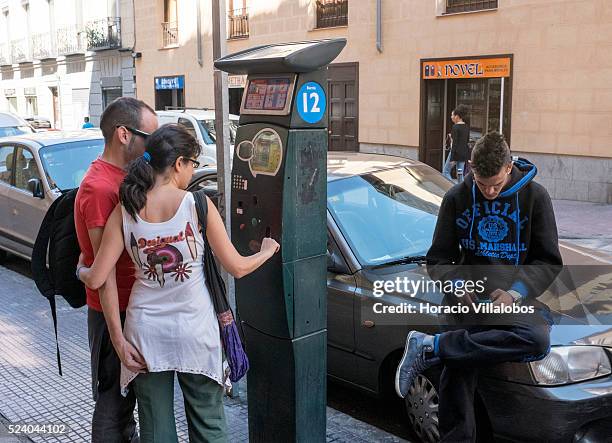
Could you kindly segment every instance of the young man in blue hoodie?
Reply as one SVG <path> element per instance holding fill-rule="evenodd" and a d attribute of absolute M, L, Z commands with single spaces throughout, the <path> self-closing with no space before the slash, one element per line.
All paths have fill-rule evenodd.
<path fill-rule="evenodd" d="M 427 255 L 428 272 L 433 280 L 481 280 L 485 290 L 479 294 L 469 293 L 460 297 L 452 293 L 445 294 L 445 304 L 462 304 L 470 307 L 470 314 L 448 315 L 445 331 L 434 336 L 415 331 L 409 333 L 404 353 L 396 373 L 396 391 L 401 398 L 405 397 L 418 374 L 437 364 L 443 365 L 439 391 L 439 428 L 441 442 L 470 442 L 476 439 L 474 408 L 474 400 L 479 368 L 505 362 L 525 362 L 543 359 L 549 351 L 551 318 L 547 307 L 535 300 L 552 283 L 562 266 L 555 219 L 550 197 L 544 187 L 532 181 L 537 172 L 536 166 L 523 159 L 512 161 L 510 150 L 501 133 L 489 133 L 478 141 L 474 147 L 470 163 L 472 171 L 463 181 L 449 190 L 442 201 L 432 244 Z M 503 308 L 518 304 L 526 308 L 530 305 L 532 314 L 504 315 L 474 313 L 474 307 L 482 302 Z"/>

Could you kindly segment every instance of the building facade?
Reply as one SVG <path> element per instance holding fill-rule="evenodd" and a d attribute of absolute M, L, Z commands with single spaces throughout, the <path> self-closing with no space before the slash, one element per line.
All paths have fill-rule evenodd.
<path fill-rule="evenodd" d="M 612 203 L 612 2 L 601 0 L 405 0 L 383 1 L 367 0 L 227 0 L 227 53 L 262 44 L 339 37 L 346 37 L 349 44 L 328 70 L 330 132 L 330 149 L 385 153 L 415 158 L 441 170 L 444 155 L 442 147 L 451 126 L 450 113 L 457 104 L 469 106 L 471 134 L 473 140 L 490 130 L 502 130 L 515 154 L 527 157 L 539 167 L 538 181 L 546 186 L 553 198 Z M 213 86 L 211 0 L 135 0 L 136 20 L 136 73 L 139 97 L 161 109 L 169 106 L 214 107 Z M 230 111 L 238 112 L 244 78 L 230 75 Z"/>
<path fill-rule="evenodd" d="M 60 129 L 79 129 L 87 115 L 97 127 L 103 108 L 115 98 L 123 95 L 135 96 L 134 63 L 132 53 L 134 42 L 133 4 L 131 0 L 101 1 L 73 0 L 0 0 L 0 110 L 11 111 L 24 117 L 39 116 L 48 118 L 54 127 Z"/>

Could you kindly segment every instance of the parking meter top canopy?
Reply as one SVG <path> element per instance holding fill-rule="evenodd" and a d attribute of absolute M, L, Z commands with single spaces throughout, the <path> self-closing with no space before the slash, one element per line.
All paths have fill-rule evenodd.
<path fill-rule="evenodd" d="M 214 62 L 215 67 L 223 71 L 234 74 L 265 74 L 288 73 L 304 73 L 314 71 L 328 64 L 338 56 L 346 44 L 346 39 L 342 38 L 324 40 L 264 45 L 252 48 L 222 57 Z"/>

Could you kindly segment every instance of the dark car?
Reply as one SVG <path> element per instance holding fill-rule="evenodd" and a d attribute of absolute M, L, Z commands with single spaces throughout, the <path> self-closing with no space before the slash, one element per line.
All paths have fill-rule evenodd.
<path fill-rule="evenodd" d="M 369 154 L 329 152 L 328 159 L 327 223 L 328 227 L 328 374 L 331 378 L 375 395 L 393 395 L 394 374 L 404 346 L 407 332 L 414 328 L 427 332 L 436 332 L 436 317 L 428 314 L 413 314 L 409 316 L 376 315 L 374 308 L 399 306 L 404 303 L 439 305 L 443 299 L 440 293 L 423 291 L 408 299 L 404 294 L 388 293 L 378 294 L 373 282 L 406 277 L 412 281 L 429 281 L 423 258 L 430 246 L 442 197 L 451 185 L 439 172 L 419 162 L 396 157 Z M 605 442 L 612 434 L 612 328 L 605 326 L 586 326 L 560 312 L 553 312 L 556 323 L 551 332 L 552 351 L 544 360 L 530 363 L 500 365 L 482 372 L 477 395 L 477 407 L 479 440 Z M 409 425 L 424 442 L 438 441 L 438 397 L 439 369 L 433 369 L 418 377 L 405 401 Z M 216 193 L 216 172 L 213 168 L 196 171 L 190 189 L 204 188 L 213 199 Z M 572 260 L 584 260 L 579 249 L 562 247 L 562 254 L 579 254 Z"/>

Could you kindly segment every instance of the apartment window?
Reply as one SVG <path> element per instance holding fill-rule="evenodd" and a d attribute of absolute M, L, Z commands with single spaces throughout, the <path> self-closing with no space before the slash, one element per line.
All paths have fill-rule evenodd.
<path fill-rule="evenodd" d="M 248 10 L 246 4 L 246 0 L 237 0 L 239 1 L 230 0 L 229 4 L 228 23 L 228 38 L 230 39 L 245 38 L 249 36 L 249 31 Z"/>
<path fill-rule="evenodd" d="M 17 114 L 19 114 L 17 101 L 17 97 L 13 96 L 10 96 L 6 97 L 8 105 L 9 111 L 10 112 Z"/>
<path fill-rule="evenodd" d="M 164 0 L 164 15 L 162 23 L 162 47 L 166 48 L 169 47 L 174 47 L 178 45 L 178 9 L 177 0 Z"/>
<path fill-rule="evenodd" d="M 325 28 L 343 26 L 348 26 L 348 0 L 316 0 L 316 28 Z"/>
<path fill-rule="evenodd" d="M 446 0 L 446 14 L 455 13 L 466 12 L 491 9 L 494 9 L 498 7 L 498 0 Z"/>
<path fill-rule="evenodd" d="M 37 96 L 33 95 L 28 95 L 24 98 L 26 98 L 26 115 L 29 116 L 37 116 L 38 114 Z"/>

